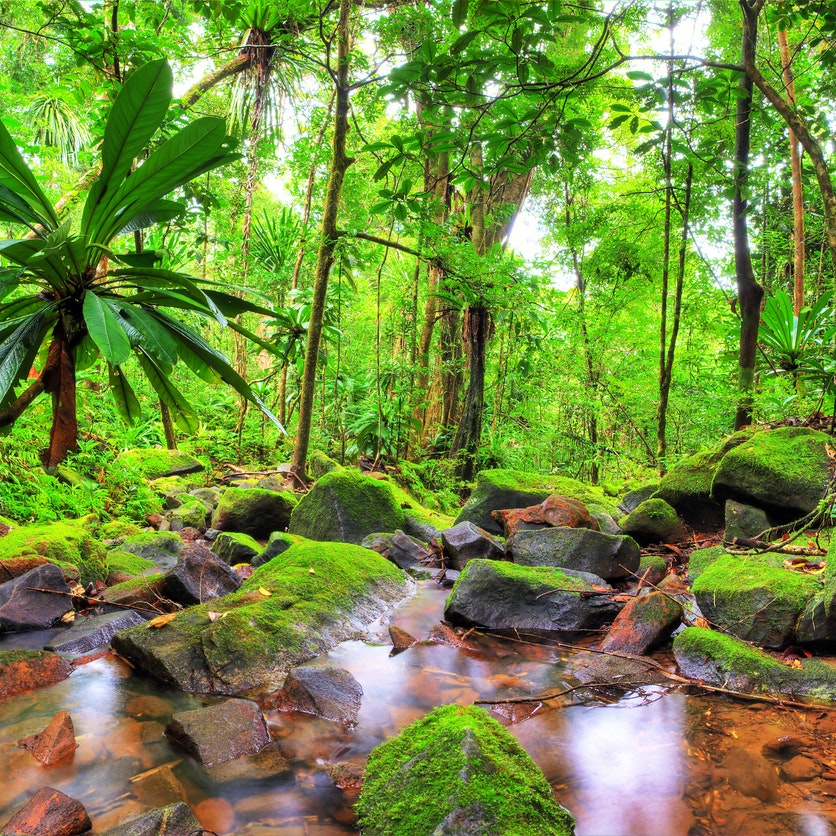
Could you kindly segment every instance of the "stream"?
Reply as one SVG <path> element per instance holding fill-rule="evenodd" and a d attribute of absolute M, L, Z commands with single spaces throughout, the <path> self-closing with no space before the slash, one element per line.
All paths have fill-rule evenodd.
<path fill-rule="evenodd" d="M 109 653 L 80 667 L 65 682 L 0 701 L 0 822 L 4 821 L 41 786 L 55 787 L 85 804 L 96 834 L 148 808 L 186 800 L 208 832 L 246 836 L 355 834 L 350 798 L 335 785 L 324 768 L 333 762 L 345 762 L 347 774 L 359 772 L 369 751 L 435 706 L 564 691 L 568 694 L 550 703 L 516 703 L 490 707 L 544 771 L 559 801 L 577 817 L 577 836 L 687 836 L 749 834 L 836 835 L 836 712 L 816 708 L 792 709 L 654 686 L 624 693 L 605 689 L 573 688 L 572 661 L 585 651 L 473 633 L 463 648 L 423 641 L 392 657 L 386 626 L 380 625 L 372 642 L 348 641 L 327 654 L 329 661 L 352 672 L 365 691 L 357 726 L 351 729 L 307 715 L 267 711 L 269 730 L 293 765 L 294 777 L 275 783 L 210 784 L 199 766 L 169 744 L 162 731 L 171 713 L 201 706 L 206 702 L 134 675 L 124 661 Z M 43 768 L 16 740 L 43 730 L 57 710 L 71 713 L 79 747 L 71 764 Z M 390 621 L 421 640 L 440 622 L 447 593 L 428 580 L 419 584 L 419 593 L 396 612 Z M 42 647 L 50 632 L 6 637 L 0 647 Z"/>

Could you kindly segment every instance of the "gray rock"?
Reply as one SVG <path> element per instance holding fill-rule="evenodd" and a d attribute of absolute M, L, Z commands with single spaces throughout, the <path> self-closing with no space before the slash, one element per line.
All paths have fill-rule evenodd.
<path fill-rule="evenodd" d="M 29 631 L 49 628 L 58 622 L 64 614 L 72 610 L 71 598 L 66 594 L 71 591 L 59 567 L 53 564 L 43 564 L 16 578 L 0 585 L 0 633 Z M 51 590 L 46 592 L 34 591 L 37 589 Z"/>
<path fill-rule="evenodd" d="M 498 630 L 526 629 L 548 631 L 571 631 L 594 630 L 613 620 L 620 607 L 582 581 L 556 568 L 520 566 L 506 562 L 486 560 L 474 560 L 467 565 L 454 585 L 445 607 L 445 618 L 452 623 Z"/>
<path fill-rule="evenodd" d="M 393 535 L 387 558 L 401 568 L 407 570 L 413 567 L 423 567 L 430 558 L 430 554 L 422 542 L 398 529 Z"/>
<path fill-rule="evenodd" d="M 104 832 L 101 836 L 194 836 L 202 831 L 202 827 L 187 804 L 182 801 L 165 807 L 152 809 L 142 813 Z"/>
<path fill-rule="evenodd" d="M 627 536 L 606 534 L 588 529 L 578 529 L 560 527 L 535 531 L 520 531 L 506 543 L 506 551 L 515 563 L 525 566 L 546 566 L 590 572 L 607 580 L 626 578 L 637 572 L 640 562 L 639 548 L 633 539 Z"/>
<path fill-rule="evenodd" d="M 71 629 L 63 631 L 54 636 L 44 649 L 64 654 L 83 654 L 108 644 L 114 634 L 123 629 L 143 623 L 145 620 L 137 610 L 122 610 L 77 620 Z"/>
<path fill-rule="evenodd" d="M 164 575 L 163 586 L 166 596 L 176 602 L 187 606 L 218 598 L 236 590 L 241 584 L 241 579 L 234 570 L 210 550 L 198 544 L 194 543 L 186 547 L 175 565 Z"/>
<path fill-rule="evenodd" d="M 631 512 L 643 502 L 650 498 L 655 494 L 659 487 L 659 483 L 653 483 L 628 492 L 621 500 L 618 506 L 619 510 L 626 514 Z"/>
<path fill-rule="evenodd" d="M 247 534 L 257 539 L 267 538 L 273 531 L 284 531 L 288 526 L 296 500 L 295 495 L 288 491 L 277 492 L 256 488 L 227 488 L 223 493 L 213 513 L 211 520 L 211 527 L 226 531 L 235 531 Z"/>
<path fill-rule="evenodd" d="M 289 673 L 280 692 L 275 696 L 277 707 L 286 711 L 294 710 L 304 713 L 316 715 L 328 720 L 348 725 L 356 724 L 364 689 L 349 671 L 329 665 L 312 665 L 293 668 Z"/>
<path fill-rule="evenodd" d="M 765 511 L 759 508 L 730 499 L 725 502 L 725 530 L 724 537 L 725 541 L 731 543 L 736 538 L 755 538 L 770 529 L 773 525 Z"/>
<path fill-rule="evenodd" d="M 244 782 L 248 784 L 264 782 L 274 783 L 286 779 L 293 779 L 293 770 L 277 743 L 270 742 L 255 754 L 246 754 L 225 762 L 207 767 L 206 772 L 208 778 L 214 783 L 225 785 L 236 782 Z"/>
<path fill-rule="evenodd" d="M 231 699 L 203 708 L 174 713 L 166 726 L 165 734 L 173 743 L 186 751 L 202 764 L 210 766 L 232 760 L 240 756 L 260 752 L 271 740 L 260 706 L 254 701 L 242 699 Z"/>
<path fill-rule="evenodd" d="M 505 551 L 500 541 L 483 529 L 471 522 L 462 522 L 443 531 L 441 536 L 447 563 L 451 568 L 462 570 L 471 559 L 503 560 L 505 556 Z"/>
<path fill-rule="evenodd" d="M 651 498 L 640 504 L 624 518 L 620 522 L 620 526 L 623 533 L 632 537 L 640 544 L 645 545 L 653 543 L 677 541 L 682 537 L 682 529 L 675 509 L 662 498 Z"/>
<path fill-rule="evenodd" d="M 425 543 L 429 543 L 432 540 L 440 538 L 441 534 L 440 530 L 434 526 L 410 514 L 409 510 L 405 510 L 403 529 L 406 534 L 415 538 Z"/>
<path fill-rule="evenodd" d="M 216 537 L 210 550 L 230 566 L 243 563 L 251 563 L 252 559 L 263 551 L 261 545 L 253 538 L 248 535 L 237 532 L 220 532 Z"/>
<path fill-rule="evenodd" d="M 152 561 L 160 571 L 165 571 L 171 568 L 176 562 L 177 558 L 184 546 L 184 542 L 175 532 L 159 531 L 149 531 L 127 537 L 117 542 L 118 548 Z"/>
<path fill-rule="evenodd" d="M 258 567 L 263 565 L 284 552 L 291 547 L 294 541 L 290 536 L 282 532 L 274 532 L 270 537 L 267 545 L 261 552 L 250 561 L 253 567 Z"/>

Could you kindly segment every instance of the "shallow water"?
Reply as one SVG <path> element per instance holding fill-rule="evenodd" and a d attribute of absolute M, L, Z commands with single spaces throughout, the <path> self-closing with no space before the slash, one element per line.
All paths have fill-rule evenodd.
<path fill-rule="evenodd" d="M 836 833 L 836 714 L 816 709 L 790 710 L 674 691 L 656 686 L 623 695 L 573 688 L 572 665 L 584 651 L 473 634 L 464 648 L 424 641 L 391 658 L 385 627 L 380 627 L 375 642 L 347 642 L 328 654 L 330 661 L 351 671 L 365 689 L 358 725 L 352 729 L 305 715 L 269 711 L 266 715 L 271 732 L 294 767 L 294 779 L 262 783 L 216 785 L 208 782 L 201 768 L 167 742 L 162 731 L 171 713 L 205 704 L 200 698 L 176 692 L 134 675 L 123 661 L 109 655 L 80 667 L 65 682 L 0 702 L 0 823 L 42 786 L 53 786 L 84 803 L 98 834 L 138 811 L 186 799 L 208 831 L 257 836 L 316 834 L 323 836 L 354 832 L 349 796 L 336 788 L 325 770 L 329 763 L 345 762 L 359 770 L 370 749 L 437 705 L 567 691 L 558 701 L 504 705 L 492 709 L 543 769 L 558 798 L 577 818 L 577 836 L 680 836 L 703 834 L 791 834 L 814 836 Z M 71 764 L 45 768 L 15 742 L 42 729 L 60 708 L 71 711 L 79 747 Z M 397 612 L 392 622 L 422 639 L 440 620 L 446 593 L 429 582 Z M 44 635 L 17 637 L 16 645 L 43 646 Z M 791 736 L 791 750 L 776 756 L 777 740 Z M 799 752 L 801 759 L 792 770 L 789 755 Z"/>

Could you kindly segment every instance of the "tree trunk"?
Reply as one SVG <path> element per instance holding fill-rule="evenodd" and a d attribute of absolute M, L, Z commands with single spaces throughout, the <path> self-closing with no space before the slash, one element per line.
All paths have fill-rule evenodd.
<path fill-rule="evenodd" d="M 799 143 L 794 131 L 790 126 L 789 135 L 791 166 L 794 230 L 793 235 L 794 254 L 793 285 L 794 314 L 798 316 L 804 303 L 805 239 L 801 157 Z M 794 108 L 796 104 L 794 77 L 791 65 L 791 58 L 786 30 L 778 28 L 778 40 L 788 101 Z"/>
<path fill-rule="evenodd" d="M 42 452 L 40 457 L 44 467 L 50 468 L 60 464 L 70 452 L 75 452 L 78 448 L 78 430 L 76 404 L 76 387 L 74 353 L 74 348 L 70 343 L 63 324 L 59 323 L 56 327 L 48 353 L 43 373 L 45 382 L 44 391 L 52 395 L 52 423 L 48 448 Z"/>
<path fill-rule="evenodd" d="M 336 93 L 334 121 L 333 152 L 330 173 L 323 211 L 321 235 L 314 278 L 312 305 L 301 388 L 296 440 L 291 468 L 298 478 L 304 480 L 310 436 L 319 349 L 323 325 L 328 283 L 338 237 L 337 217 L 345 174 L 353 160 L 346 155 L 346 143 L 348 127 L 350 87 L 348 80 L 349 56 L 350 43 L 349 18 L 352 4 L 350 0 L 340 0 L 337 30 L 337 66 L 334 78 Z"/>
<path fill-rule="evenodd" d="M 749 73 L 740 77 L 735 122 L 733 224 L 736 278 L 741 325 L 738 362 L 738 402 L 735 418 L 735 430 L 751 423 L 752 417 L 755 360 L 761 303 L 765 291 L 755 278 L 749 245 L 747 214 L 747 197 L 749 166 L 753 80 Z M 754 66 L 758 16 L 763 0 L 740 0 L 743 17 L 742 44 L 742 63 L 744 67 Z"/>

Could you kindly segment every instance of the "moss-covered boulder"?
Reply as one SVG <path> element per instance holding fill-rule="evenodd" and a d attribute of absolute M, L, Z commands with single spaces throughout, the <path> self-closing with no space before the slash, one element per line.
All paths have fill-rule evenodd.
<path fill-rule="evenodd" d="M 630 600 L 618 615 L 600 647 L 601 651 L 642 655 L 667 639 L 672 631 L 680 622 L 682 615 L 682 607 L 674 597 L 659 591 L 653 591 L 648 594 L 636 596 Z"/>
<path fill-rule="evenodd" d="M 318 479 L 327 473 L 340 467 L 339 463 L 322 451 L 314 450 L 308 456 L 306 465 L 308 474 L 314 479 Z"/>
<path fill-rule="evenodd" d="M 247 534 L 257 539 L 266 539 L 273 531 L 286 531 L 297 500 L 296 495 L 289 491 L 272 491 L 259 488 L 248 488 L 230 487 L 223 492 L 212 516 L 211 526 L 222 531 L 234 531 Z"/>
<path fill-rule="evenodd" d="M 181 531 L 187 528 L 193 528 L 201 530 L 205 529 L 210 509 L 200 498 L 186 494 L 180 494 L 180 504 L 166 513 L 171 531 Z"/>
<path fill-rule="evenodd" d="M 387 482 L 370 478 L 357 471 L 340 468 L 331 471 L 320 478 L 294 509 L 288 531 L 313 540 L 360 544 L 367 535 L 376 532 L 393 532 L 404 527 L 404 513 Z"/>
<path fill-rule="evenodd" d="M 104 581 L 108 573 L 105 556 L 105 547 L 81 521 L 66 521 L 23 526 L 13 529 L 5 536 L 0 539 L 0 564 L 28 557 L 41 557 L 61 567 L 65 574 L 75 577 L 83 584 L 96 581 Z"/>
<path fill-rule="evenodd" d="M 690 626 L 677 635 L 673 647 L 676 660 L 684 675 L 732 690 L 748 693 L 768 693 L 787 696 L 793 699 L 805 698 L 826 702 L 836 702 L 836 668 L 819 659 L 812 658 L 801 662 L 801 667 L 794 667 L 738 639 L 713 630 Z"/>
<path fill-rule="evenodd" d="M 168 476 L 175 476 L 189 474 L 204 470 L 204 465 L 196 458 L 185 452 L 168 450 L 160 448 L 135 448 L 121 453 L 117 458 L 117 463 L 138 470 L 148 481 Z"/>
<path fill-rule="evenodd" d="M 221 532 L 215 539 L 211 547 L 212 551 L 230 566 L 243 563 L 250 563 L 252 559 L 263 551 L 261 544 L 249 535 L 238 532 Z"/>
<path fill-rule="evenodd" d="M 722 629 L 742 639 L 764 647 L 780 649 L 785 647 L 795 639 L 796 626 L 801 615 L 820 587 L 819 578 L 773 565 L 769 560 L 753 556 L 723 555 L 709 564 L 699 575 L 692 588 L 700 609 L 708 620 Z"/>
<path fill-rule="evenodd" d="M 751 437 L 753 430 L 747 428 L 732 435 L 713 447 L 703 450 L 676 463 L 662 478 L 654 497 L 665 500 L 688 522 L 696 526 L 720 526 L 723 520 L 723 506 L 712 498 L 711 493 L 713 480 L 720 463 L 728 452 L 743 443 Z"/>
<path fill-rule="evenodd" d="M 773 527 L 774 523 L 763 509 L 728 499 L 725 503 L 725 517 L 724 540 L 728 543 L 733 543 L 738 538 L 748 538 L 761 539 Z"/>
<path fill-rule="evenodd" d="M 784 427 L 755 433 L 750 439 L 726 453 L 717 469 L 712 486 L 712 498 L 721 504 L 730 499 L 762 508 L 780 520 L 796 519 L 814 510 L 825 493 L 830 476 L 830 461 L 827 448 L 832 439 L 825 434 L 811 429 L 798 427 Z"/>
<path fill-rule="evenodd" d="M 479 472 L 473 492 L 456 519 L 456 523 L 469 521 L 493 534 L 503 534 L 502 526 L 491 516 L 493 511 L 514 508 L 524 508 L 541 503 L 554 493 L 575 499 L 586 505 L 592 514 L 602 511 L 612 514 L 616 513 L 616 505 L 612 498 L 606 496 L 602 490 L 571 478 L 551 475 L 546 476 L 508 469 L 492 469 Z"/>
<path fill-rule="evenodd" d="M 830 646 L 836 643 L 836 536 L 831 536 L 826 557 L 824 561 L 823 586 L 813 599 L 809 601 L 797 627 L 797 641 L 804 643 L 822 642 Z"/>
<path fill-rule="evenodd" d="M 451 623 L 497 630 L 575 631 L 596 629 L 613 620 L 619 611 L 619 606 L 600 593 L 609 587 L 592 587 L 585 578 L 556 568 L 519 566 L 508 562 L 488 560 L 471 560 L 457 579 L 446 602 L 445 617 Z"/>
<path fill-rule="evenodd" d="M 545 836 L 570 836 L 574 831 L 574 818 L 555 801 L 544 775 L 510 733 L 479 707 L 445 706 L 434 711 L 402 730 L 398 736 L 375 749 L 369 757 L 363 790 L 356 806 L 359 827 L 366 836 L 416 836 L 466 834 L 470 836 Z"/>
<path fill-rule="evenodd" d="M 147 531 L 121 538 L 114 544 L 114 548 L 126 552 L 139 556 L 151 561 L 157 569 L 165 571 L 171 568 L 175 563 L 184 546 L 184 542 L 177 533 L 168 531 Z"/>
<path fill-rule="evenodd" d="M 716 545 L 698 549 L 691 552 L 688 563 L 688 576 L 691 581 L 695 581 L 706 568 L 718 559 L 728 554 L 725 548 L 720 545 Z"/>
<path fill-rule="evenodd" d="M 290 668 L 317 656 L 342 641 L 363 634 L 364 629 L 389 608 L 414 591 L 414 583 L 402 571 L 375 552 L 346 544 L 326 544 L 309 541 L 298 543 L 256 570 L 237 592 L 181 612 L 161 628 L 138 627 L 119 633 L 113 639 L 113 647 L 148 675 L 188 692 L 234 695 L 261 688 L 270 690 L 278 688 Z"/>
<path fill-rule="evenodd" d="M 647 500 L 641 503 L 625 517 L 619 523 L 622 532 L 636 540 L 640 545 L 647 545 L 653 543 L 678 541 L 681 537 L 682 532 L 680 521 L 675 509 L 663 499 L 656 497 Z"/>
<path fill-rule="evenodd" d="M 153 562 L 145 558 L 120 549 L 115 549 L 107 552 L 106 557 L 107 574 L 106 583 L 111 586 L 131 579 L 157 573 L 157 568 Z"/>

